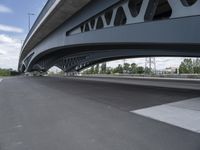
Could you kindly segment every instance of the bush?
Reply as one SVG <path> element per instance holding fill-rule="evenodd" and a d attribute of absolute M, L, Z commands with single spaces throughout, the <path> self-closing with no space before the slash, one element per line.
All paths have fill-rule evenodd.
<path fill-rule="evenodd" d="M 10 76 L 10 71 L 6 69 L 0 69 L 0 76 Z"/>

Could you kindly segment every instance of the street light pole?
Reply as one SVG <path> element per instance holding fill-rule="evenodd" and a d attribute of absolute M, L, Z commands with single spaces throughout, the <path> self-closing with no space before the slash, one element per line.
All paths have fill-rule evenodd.
<path fill-rule="evenodd" d="M 36 14 L 32 13 L 28 13 L 28 28 L 30 32 L 31 26 L 31 16 L 34 16 Z"/>

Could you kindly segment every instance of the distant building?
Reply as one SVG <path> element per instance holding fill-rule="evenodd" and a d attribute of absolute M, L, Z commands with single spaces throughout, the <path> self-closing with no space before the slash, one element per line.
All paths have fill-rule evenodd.
<path fill-rule="evenodd" d="M 178 68 L 174 67 L 169 67 L 165 69 L 164 72 L 166 74 L 177 74 L 177 72 Z"/>

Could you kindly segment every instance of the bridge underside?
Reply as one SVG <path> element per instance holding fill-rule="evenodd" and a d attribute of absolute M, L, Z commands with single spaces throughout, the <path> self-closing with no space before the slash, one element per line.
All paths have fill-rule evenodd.
<path fill-rule="evenodd" d="M 27 71 L 29 72 L 34 71 L 40 71 L 44 72 L 48 71 L 51 67 L 56 66 L 65 72 L 78 72 L 85 68 L 86 68 L 95 64 L 102 63 L 107 61 L 118 60 L 118 59 L 131 58 L 145 57 L 162 56 L 175 57 L 179 56 L 184 57 L 200 57 L 200 51 L 199 46 L 193 45 L 164 45 L 166 44 L 160 45 L 150 45 L 146 44 L 145 46 L 140 44 L 136 45 L 126 44 L 122 44 L 120 45 L 106 45 L 82 46 L 73 48 L 61 49 L 57 49 L 50 53 L 40 57 L 40 58 L 33 61 L 30 65 Z"/>
<path fill-rule="evenodd" d="M 71 21 L 77 25 L 71 28 L 70 20 L 59 28 L 45 39 L 37 46 L 25 57 L 21 61 L 19 68 L 21 72 L 42 71 L 46 72 L 53 66 L 57 66 L 65 72 L 70 72 L 79 71 L 92 65 L 103 62 L 125 58 L 130 58 L 154 56 L 167 56 L 200 57 L 200 32 L 199 28 L 200 24 L 200 0 L 129 0 L 120 1 L 116 3 L 112 0 L 106 3 L 105 1 L 95 1 L 98 4 L 100 12 L 92 12 L 95 3 L 91 3 L 79 12 L 79 17 L 75 17 Z M 85 15 L 90 14 L 92 15 L 85 20 L 80 22 L 80 18 L 85 18 L 80 15 Z M 100 8 L 102 4 L 102 11 Z"/>

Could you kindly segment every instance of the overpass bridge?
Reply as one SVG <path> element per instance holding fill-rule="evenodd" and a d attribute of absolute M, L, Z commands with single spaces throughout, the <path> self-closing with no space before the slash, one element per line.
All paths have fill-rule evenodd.
<path fill-rule="evenodd" d="M 26 38 L 21 51 L 18 70 L 22 72 L 41 71 L 45 72 L 53 66 L 57 66 L 65 72 L 71 72 L 78 71 L 94 64 L 117 59 L 150 56 L 186 56 L 195 57 L 200 56 L 200 0 L 72 0 L 49 0 L 44 7 Z"/>

